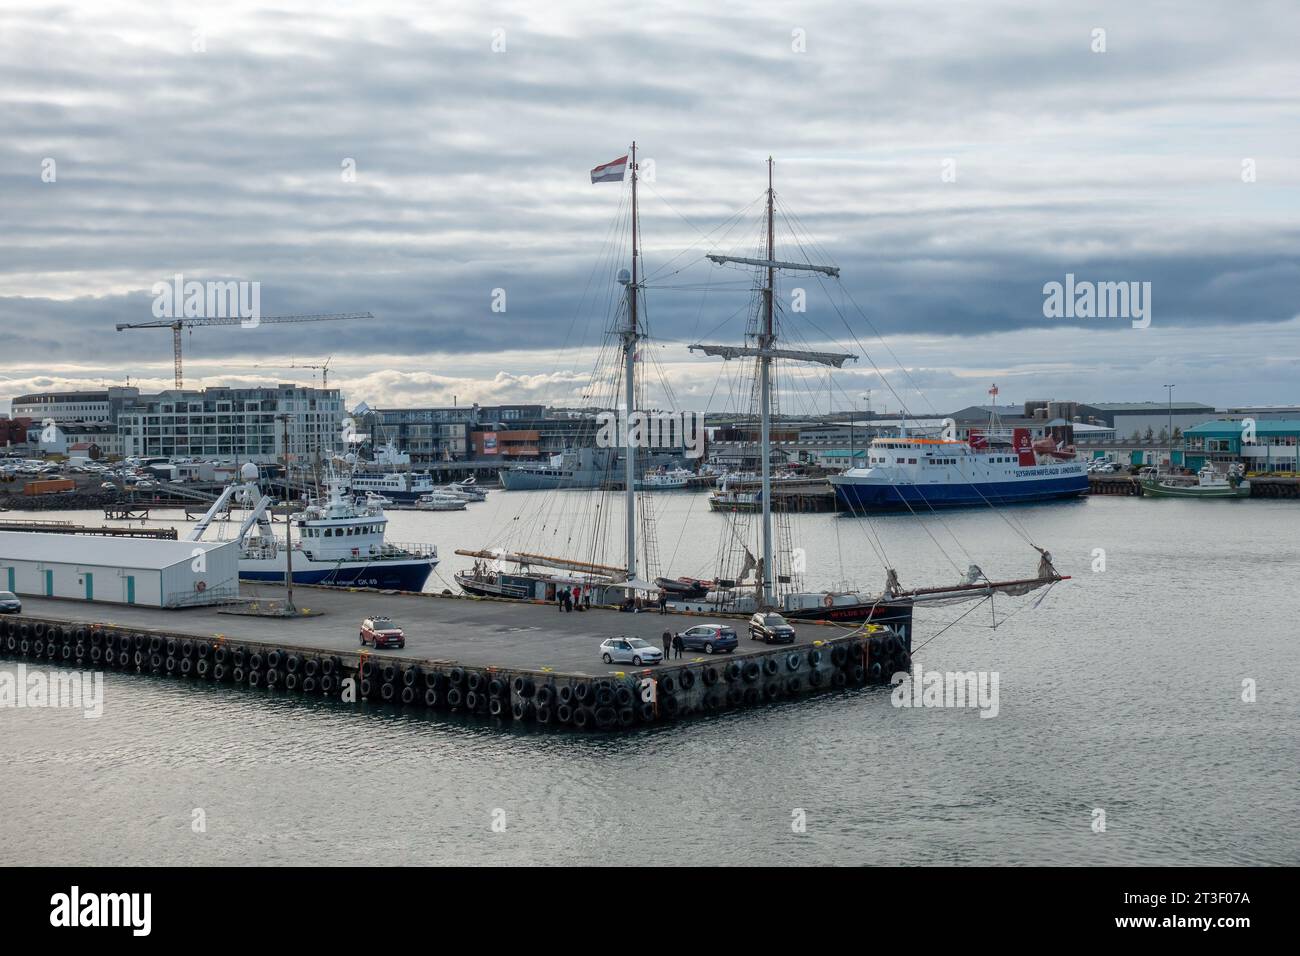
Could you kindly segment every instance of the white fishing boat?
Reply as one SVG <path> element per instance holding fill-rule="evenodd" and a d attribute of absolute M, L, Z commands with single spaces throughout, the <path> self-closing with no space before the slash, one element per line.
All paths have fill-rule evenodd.
<path fill-rule="evenodd" d="M 284 582 L 291 566 L 293 583 L 421 591 L 438 560 L 436 547 L 429 545 L 392 545 L 385 540 L 387 520 L 382 508 L 374 503 L 360 504 L 346 492 L 347 480 L 331 466 L 327 472 L 326 497 L 288 516 L 288 532 L 293 545 L 275 536 L 268 515 L 272 499 L 257 488 L 258 468 L 248 463 L 242 468 L 242 481 L 228 486 L 186 537 L 189 541 L 199 541 L 217 516 L 228 512 L 228 503 L 236 499 L 249 509 L 235 537 L 240 543 L 239 577 L 245 581 Z"/>

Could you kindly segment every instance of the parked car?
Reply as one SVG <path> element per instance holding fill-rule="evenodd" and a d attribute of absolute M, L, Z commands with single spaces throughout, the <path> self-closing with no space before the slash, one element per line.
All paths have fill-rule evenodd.
<path fill-rule="evenodd" d="M 377 649 L 382 648 L 396 647 L 400 649 L 405 647 L 405 638 L 403 629 L 390 618 L 383 616 L 377 616 L 363 620 L 361 625 L 360 634 L 360 642 L 361 646 L 372 645 Z"/>
<path fill-rule="evenodd" d="M 0 591 L 0 613 L 21 613 L 22 609 L 22 605 L 20 600 L 13 592 L 5 591 Z"/>
<path fill-rule="evenodd" d="M 692 627 L 677 635 L 682 639 L 684 650 L 703 650 L 708 654 L 719 652 L 733 652 L 737 647 L 739 642 L 733 626 L 718 624 L 703 624 Z"/>
<path fill-rule="evenodd" d="M 600 646 L 602 660 L 607 664 L 614 663 L 631 663 L 637 666 L 662 662 L 663 655 L 661 650 L 639 638 L 620 638 L 606 639 Z"/>
<path fill-rule="evenodd" d="M 760 612 L 753 615 L 749 624 L 749 629 L 751 640 L 762 640 L 768 643 L 794 643 L 796 635 L 794 628 L 779 614 L 764 612 Z"/>
<path fill-rule="evenodd" d="M 117 489 L 117 486 L 112 482 L 102 482 L 99 489 L 106 491 L 112 491 Z"/>

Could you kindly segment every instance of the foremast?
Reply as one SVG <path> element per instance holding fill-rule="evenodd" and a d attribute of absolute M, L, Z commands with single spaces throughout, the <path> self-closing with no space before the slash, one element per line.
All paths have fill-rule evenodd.
<path fill-rule="evenodd" d="M 631 261 L 630 280 L 627 284 L 627 324 L 622 333 L 622 346 L 624 362 L 624 374 L 626 421 L 623 431 L 625 450 L 626 563 L 626 574 L 629 581 L 635 580 L 637 560 L 636 539 L 636 493 L 635 489 L 636 457 L 631 424 L 635 403 L 635 369 L 637 344 L 639 336 L 637 307 L 638 303 L 639 255 L 638 232 L 638 166 L 636 158 L 636 141 L 631 144 L 630 161 L 632 201 L 631 206 Z"/>

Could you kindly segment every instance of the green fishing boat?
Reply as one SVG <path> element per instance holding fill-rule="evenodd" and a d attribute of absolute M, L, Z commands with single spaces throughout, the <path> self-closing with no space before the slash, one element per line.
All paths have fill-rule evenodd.
<path fill-rule="evenodd" d="M 1240 473 L 1234 470 L 1224 475 L 1207 466 L 1198 473 L 1194 482 L 1182 481 L 1169 476 L 1144 479 L 1141 483 L 1145 496 L 1191 498 L 1247 498 L 1251 496 L 1250 482 L 1242 479 Z"/>

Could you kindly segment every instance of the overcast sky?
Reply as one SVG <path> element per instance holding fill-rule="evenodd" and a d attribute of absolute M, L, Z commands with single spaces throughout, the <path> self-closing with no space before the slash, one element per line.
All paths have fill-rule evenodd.
<path fill-rule="evenodd" d="M 689 340 L 739 341 L 748 298 L 740 272 L 708 265 L 704 251 L 753 254 L 767 155 L 775 156 L 778 202 L 796 217 L 807 249 L 791 247 L 782 223 L 783 252 L 839 264 L 842 283 L 786 282 L 807 289 L 807 312 L 783 317 L 791 339 L 869 355 L 828 383 L 820 372 L 784 394 L 788 411 L 864 404 L 897 407 L 871 363 L 918 413 L 976 404 L 995 381 L 1003 399 L 1164 400 L 1170 382 L 1178 399 L 1227 404 L 1300 402 L 1300 328 L 1296 156 L 1300 154 L 1300 8 L 1293 2 L 1195 2 L 759 4 L 701 15 L 702 4 L 414 3 L 16 3 L 0 0 L 0 224 L 0 397 L 51 387 L 172 384 L 170 332 L 113 330 L 114 322 L 150 321 L 154 283 L 172 278 L 259 281 L 263 314 L 373 311 L 375 322 L 198 330 L 185 336 L 187 385 L 313 380 L 316 371 L 280 367 L 332 359 L 330 382 L 372 405 L 512 401 L 578 402 L 588 392 L 612 287 L 611 230 L 626 207 L 624 187 L 589 184 L 588 171 L 638 142 L 655 175 L 642 194 L 653 400 L 722 409 L 744 391 L 715 360 L 689 356 Z M 1070 273 L 1081 280 L 1151 282 L 1151 321 L 1045 318 L 1043 286 Z M 506 290 L 506 312 L 492 312 L 494 288 Z"/>

